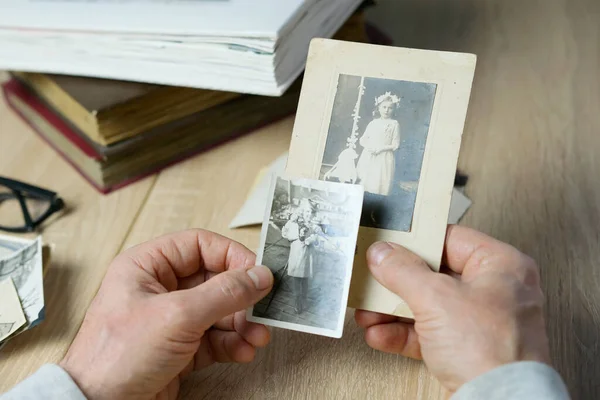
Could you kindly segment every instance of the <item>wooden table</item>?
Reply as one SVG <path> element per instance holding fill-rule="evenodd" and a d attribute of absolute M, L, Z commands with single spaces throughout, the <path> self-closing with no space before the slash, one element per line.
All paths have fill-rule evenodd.
<path fill-rule="evenodd" d="M 600 3 L 596 0 L 466 0 L 408 1 L 386 0 L 369 16 L 395 35 L 397 45 L 477 53 L 478 64 L 459 165 L 470 177 L 466 192 L 475 203 L 462 222 L 507 241 L 533 256 L 541 266 L 547 298 L 547 319 L 554 360 L 576 399 L 589 399 L 600 392 L 600 85 Z M 45 281 L 47 321 L 12 341 L 0 354 L 0 391 L 6 390 L 46 362 L 57 362 L 68 348 L 111 259 L 122 249 L 166 232 L 199 226 L 227 235 L 255 249 L 258 239 L 258 228 L 229 231 L 226 226 L 240 206 L 258 170 L 288 148 L 293 119 L 282 121 L 176 166 L 108 196 L 99 195 L 1 103 L 0 108 L 0 174 L 46 186 L 61 193 L 69 207 L 69 213 L 47 227 L 43 239 L 55 245 L 53 262 Z M 421 363 L 370 350 L 364 343 L 361 331 L 349 317 L 343 340 L 275 330 L 270 348 L 259 352 L 256 362 L 246 366 L 219 365 L 200 373 L 182 386 L 182 398 L 284 398 L 292 399 L 341 398 L 444 398 L 445 392 Z"/>

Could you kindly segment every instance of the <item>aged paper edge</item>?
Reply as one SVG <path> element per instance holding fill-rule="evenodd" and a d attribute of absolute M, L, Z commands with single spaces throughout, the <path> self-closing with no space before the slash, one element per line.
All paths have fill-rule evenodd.
<path fill-rule="evenodd" d="M 339 41 L 330 39 L 313 39 L 310 46 L 303 84 L 293 130 L 286 170 L 288 176 L 318 179 L 339 75 L 344 74 L 431 83 L 436 84 L 436 91 L 415 206 L 411 233 L 360 227 L 348 305 L 352 308 L 369 310 L 413 319 L 412 311 L 402 299 L 379 284 L 369 272 L 366 265 L 366 250 L 371 243 L 382 240 L 401 244 L 424 259 L 433 270 L 439 271 L 445 236 L 454 178 L 475 69 L 476 56 L 472 54 L 413 49 Z M 325 94 L 322 88 L 329 88 Z"/>
<path fill-rule="evenodd" d="M 337 326 L 334 330 L 275 320 L 267 318 L 257 317 L 253 315 L 254 305 L 246 310 L 246 317 L 247 321 L 285 329 L 314 334 L 335 338 L 341 338 L 345 321 L 346 307 L 341 306 L 337 321 Z M 290 177 L 285 174 L 273 174 L 270 184 L 268 202 L 266 206 L 261 231 L 260 242 L 256 257 L 256 264 L 261 266 L 266 241 L 268 226 L 269 225 L 276 183 L 278 178 L 295 181 L 311 180 L 312 179 Z M 342 305 L 347 301 L 349 297 L 351 281 L 353 273 L 353 265 L 352 257 L 349 257 L 348 264 L 344 267 L 347 273 L 344 278 L 344 286 L 342 294 Z M 331 182 L 317 181 L 325 186 L 348 186 L 348 190 L 359 192 L 362 199 L 363 193 L 363 188 L 357 185 L 347 185 Z M 358 236 L 360 212 L 358 213 L 357 218 L 353 223 L 354 230 L 351 236 Z"/>

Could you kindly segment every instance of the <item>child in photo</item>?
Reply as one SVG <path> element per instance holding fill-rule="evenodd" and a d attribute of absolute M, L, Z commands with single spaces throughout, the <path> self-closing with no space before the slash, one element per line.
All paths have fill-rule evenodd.
<path fill-rule="evenodd" d="M 358 181 L 364 188 L 366 192 L 387 196 L 392 188 L 395 169 L 395 152 L 400 144 L 400 126 L 397 120 L 393 118 L 400 101 L 396 95 L 387 92 L 375 99 L 374 119 L 367 126 L 363 135 L 358 142 L 364 148 L 357 164 Z"/>
<path fill-rule="evenodd" d="M 306 310 L 306 302 L 308 295 L 309 280 L 313 277 L 314 273 L 313 269 L 315 253 L 315 248 L 320 230 L 319 226 L 314 222 L 315 218 L 315 206 L 307 200 L 302 202 L 298 209 L 290 216 L 290 220 L 286 223 L 282 229 L 282 236 L 291 242 L 288 261 L 287 274 L 291 281 L 295 299 L 295 312 L 299 314 Z"/>

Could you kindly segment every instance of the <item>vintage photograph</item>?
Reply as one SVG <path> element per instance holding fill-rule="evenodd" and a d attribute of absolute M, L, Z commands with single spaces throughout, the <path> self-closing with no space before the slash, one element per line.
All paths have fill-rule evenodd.
<path fill-rule="evenodd" d="M 346 307 L 363 199 L 363 188 L 359 185 L 342 184 L 309 179 L 287 179 L 276 175 L 272 183 L 268 208 L 263 224 L 260 247 L 256 262 L 270 268 L 275 278 L 273 290 L 248 312 L 248 320 L 273 326 L 334 337 L 341 337 Z"/>
<path fill-rule="evenodd" d="M 10 236 L 0 235 L 0 280 L 11 278 L 18 293 L 27 320 L 30 327 L 37 325 L 43 320 L 44 316 L 43 266 L 41 236 L 32 240 L 17 238 Z"/>
<path fill-rule="evenodd" d="M 285 175 L 335 182 L 353 183 L 364 187 L 364 199 L 348 301 L 348 307 L 398 316 L 410 319 L 414 315 L 404 300 L 380 284 L 370 272 L 366 260 L 369 246 L 376 241 L 388 241 L 400 244 L 420 257 L 436 272 L 440 269 L 456 170 L 477 58 L 476 54 L 376 45 L 315 37 L 311 42 L 285 170 Z"/>
<path fill-rule="evenodd" d="M 18 295 L 12 280 L 9 276 L 9 278 L 0 279 L 0 343 L 1 343 L 10 336 L 16 333 L 22 326 L 26 324 L 26 321 Z"/>
<path fill-rule="evenodd" d="M 407 232 L 411 229 L 416 198 L 436 89 L 436 84 L 340 74 L 337 87 L 319 178 L 329 181 L 357 183 L 363 186 L 365 192 L 361 226 Z"/>

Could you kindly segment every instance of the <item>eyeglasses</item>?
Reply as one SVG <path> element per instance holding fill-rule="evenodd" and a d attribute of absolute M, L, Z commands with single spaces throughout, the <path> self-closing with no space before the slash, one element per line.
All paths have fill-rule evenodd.
<path fill-rule="evenodd" d="M 46 189 L 11 179 L 0 177 L 0 208 L 3 212 L 0 215 L 0 230 L 16 233 L 32 232 L 53 214 L 63 209 L 65 205 L 62 199 L 54 192 Z M 8 222 L 5 226 L 5 216 L 8 216 Z M 18 212 L 14 212 L 20 208 L 21 219 Z M 4 213 L 5 206 L 10 212 Z"/>

